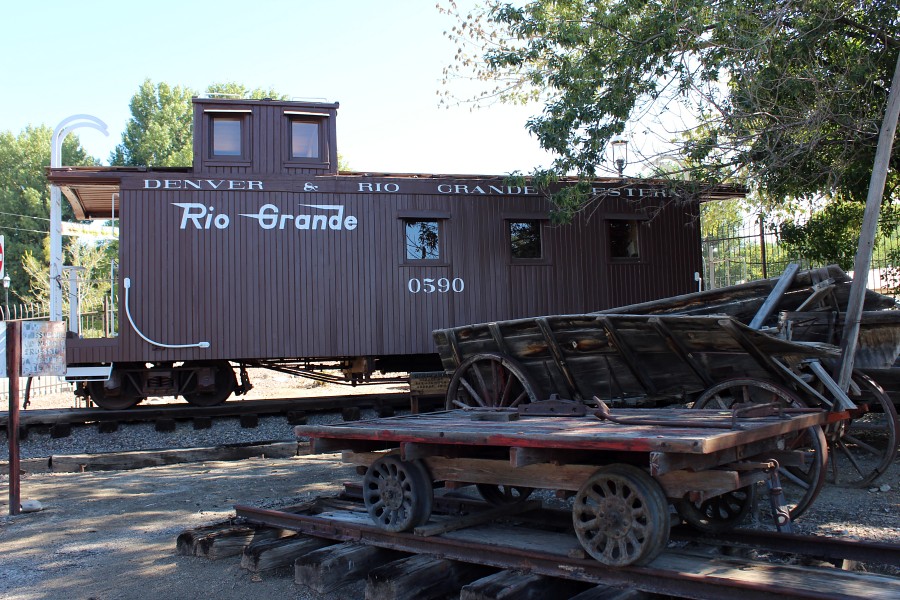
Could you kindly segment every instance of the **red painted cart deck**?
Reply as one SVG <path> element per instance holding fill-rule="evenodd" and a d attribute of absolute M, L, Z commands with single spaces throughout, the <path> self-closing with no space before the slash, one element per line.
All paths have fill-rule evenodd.
<path fill-rule="evenodd" d="M 511 421 L 480 420 L 480 411 L 460 410 L 383 418 L 331 425 L 302 425 L 294 428 L 297 436 L 329 441 L 328 448 L 333 451 L 340 446 L 339 440 L 360 440 L 396 443 L 417 443 L 472 446 L 521 447 L 567 450 L 588 450 L 708 454 L 762 440 L 769 439 L 825 423 L 827 413 L 819 411 L 734 419 L 732 411 L 680 409 L 617 409 L 615 413 L 616 423 L 593 416 L 573 417 L 522 416 Z"/>

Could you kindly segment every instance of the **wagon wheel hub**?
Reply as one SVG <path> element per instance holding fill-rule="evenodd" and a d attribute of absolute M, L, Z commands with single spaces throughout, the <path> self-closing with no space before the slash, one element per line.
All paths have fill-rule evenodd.
<path fill-rule="evenodd" d="M 608 536 L 619 539 L 625 537 L 631 529 L 631 512 L 629 508 L 623 500 L 619 498 L 610 498 L 605 501 L 600 503 L 598 510 L 598 520 Z"/>
<path fill-rule="evenodd" d="M 380 486 L 381 498 L 387 508 L 394 510 L 398 509 L 403 505 L 404 499 L 404 491 L 399 481 L 395 478 L 382 480 Z"/>

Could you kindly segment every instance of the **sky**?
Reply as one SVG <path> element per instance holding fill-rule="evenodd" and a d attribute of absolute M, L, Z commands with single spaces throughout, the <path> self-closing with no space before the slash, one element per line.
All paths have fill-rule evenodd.
<path fill-rule="evenodd" d="M 87 127 L 76 132 L 86 150 L 105 164 L 121 137 L 130 114 L 128 104 L 144 80 L 184 86 L 202 92 L 209 84 L 233 81 L 251 88 L 270 88 L 296 99 L 315 99 L 339 103 L 337 148 L 354 171 L 407 173 L 498 174 L 530 170 L 551 160 L 525 128 L 527 118 L 540 112 L 541 106 L 496 105 L 472 111 L 466 106 L 444 108 L 437 105 L 443 70 L 457 50 L 444 34 L 455 22 L 435 9 L 435 0 L 256 0 L 252 2 L 193 0 L 142 2 L 91 0 L 46 0 L 42 2 L 15 2 L 4 8 L 5 25 L 0 41 L 0 131 L 21 132 L 28 124 L 53 127 L 70 115 L 91 114 L 109 125 L 109 137 Z M 475 4 L 459 0 L 460 9 Z M 463 92 L 462 83 L 450 88 Z"/>

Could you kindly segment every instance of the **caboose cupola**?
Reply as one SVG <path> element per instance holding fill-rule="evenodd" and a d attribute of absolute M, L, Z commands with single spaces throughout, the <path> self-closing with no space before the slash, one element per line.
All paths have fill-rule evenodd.
<path fill-rule="evenodd" d="M 211 98 L 194 98 L 194 170 L 201 172 L 246 172 L 280 174 L 337 174 L 336 124 L 337 103 L 324 103 L 268 100 L 258 101 Z"/>

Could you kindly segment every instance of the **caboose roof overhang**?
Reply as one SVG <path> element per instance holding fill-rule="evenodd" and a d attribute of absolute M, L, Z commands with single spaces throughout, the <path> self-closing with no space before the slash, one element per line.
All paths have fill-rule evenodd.
<path fill-rule="evenodd" d="M 64 167 L 48 170 L 48 180 L 59 187 L 72 206 L 76 218 L 80 220 L 108 219 L 119 213 L 119 196 L 123 180 L 138 178 L 158 183 L 161 188 L 173 189 L 165 182 L 192 181 L 194 189 L 201 189 L 203 174 L 195 173 L 190 167 L 174 168 L 117 167 Z M 434 183 L 426 187 L 454 195 L 496 195 L 490 191 L 507 186 L 508 177 L 503 175 L 427 174 L 356 172 L 343 172 L 339 174 L 300 176 L 305 180 L 329 181 L 336 187 L 376 191 L 377 185 L 353 183 L 366 181 Z M 739 198 L 747 195 L 746 187 L 735 185 L 697 185 L 697 192 L 685 196 L 701 202 Z M 661 180 L 639 179 L 598 178 L 593 183 L 605 189 L 636 187 L 653 188 L 674 187 L 673 183 Z M 557 185 L 562 186 L 578 182 L 575 178 L 562 178 Z M 416 185 L 420 193 L 428 193 L 422 185 Z"/>

